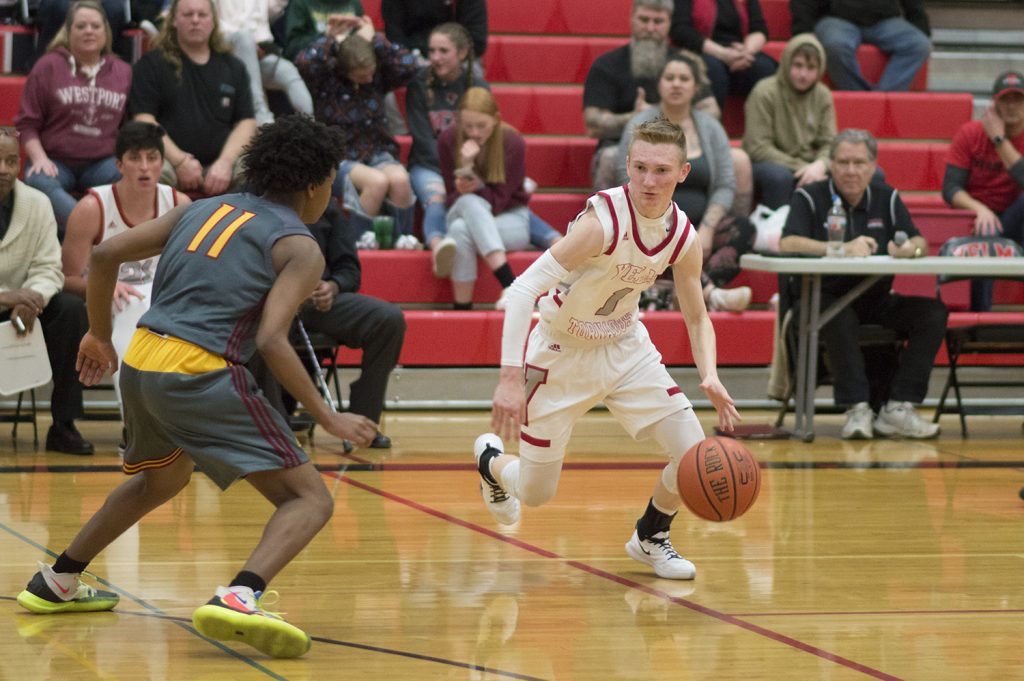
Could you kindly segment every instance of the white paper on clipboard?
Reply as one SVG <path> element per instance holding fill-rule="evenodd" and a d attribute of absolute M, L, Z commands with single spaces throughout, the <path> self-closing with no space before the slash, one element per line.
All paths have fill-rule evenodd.
<path fill-rule="evenodd" d="M 52 372 L 40 323 L 36 320 L 32 332 L 19 337 L 11 321 L 0 323 L 0 395 L 10 395 L 45 384 L 51 380 Z"/>

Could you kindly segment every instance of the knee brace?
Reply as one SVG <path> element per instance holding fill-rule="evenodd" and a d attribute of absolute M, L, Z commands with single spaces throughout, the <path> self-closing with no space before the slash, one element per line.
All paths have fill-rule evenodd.
<path fill-rule="evenodd" d="M 652 428 L 651 434 L 668 456 L 669 461 L 661 473 L 663 485 L 672 493 L 678 495 L 677 473 L 681 458 L 689 448 L 704 439 L 704 432 L 693 410 L 689 408 L 678 411 L 656 423 Z"/>

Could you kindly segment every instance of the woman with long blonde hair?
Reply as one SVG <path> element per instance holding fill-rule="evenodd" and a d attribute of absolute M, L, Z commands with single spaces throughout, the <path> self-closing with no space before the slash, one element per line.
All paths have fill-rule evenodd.
<path fill-rule="evenodd" d="M 503 288 L 507 289 L 515 278 L 507 262 L 506 250 L 524 250 L 530 244 L 528 194 L 523 187 L 525 176 L 525 140 L 514 128 L 503 122 L 493 94 L 484 88 L 472 87 L 467 90 L 459 102 L 457 123 L 444 131 L 438 139 L 438 158 L 447 193 L 447 230 L 456 245 L 451 277 L 455 309 L 471 309 L 477 273 L 477 255 L 483 258 Z M 495 307 L 501 310 L 504 292 Z"/>

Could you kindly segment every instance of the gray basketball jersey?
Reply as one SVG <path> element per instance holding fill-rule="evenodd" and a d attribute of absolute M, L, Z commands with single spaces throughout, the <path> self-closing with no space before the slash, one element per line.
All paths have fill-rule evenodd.
<path fill-rule="evenodd" d="M 190 206 L 173 229 L 162 252 L 155 276 L 151 307 L 140 320 L 139 326 L 190 342 L 235 363 L 245 363 L 256 349 L 254 340 L 266 296 L 276 279 L 271 258 L 271 247 L 282 237 L 298 234 L 313 238 L 308 229 L 291 209 L 249 193 L 223 195 L 198 201 Z"/>

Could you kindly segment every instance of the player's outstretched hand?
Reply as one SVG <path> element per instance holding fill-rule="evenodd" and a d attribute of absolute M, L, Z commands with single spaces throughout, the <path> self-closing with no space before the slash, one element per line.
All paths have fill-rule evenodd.
<path fill-rule="evenodd" d="M 340 439 L 347 440 L 360 447 L 367 447 L 374 439 L 378 431 L 378 427 L 376 423 L 364 416 L 348 412 L 338 413 L 333 411 L 326 422 L 319 424 L 332 435 Z"/>
<path fill-rule="evenodd" d="M 733 431 L 736 423 L 742 420 L 733 400 L 716 375 L 706 378 L 699 386 L 705 393 L 712 403 L 718 413 L 720 429 L 727 432 Z"/>
<path fill-rule="evenodd" d="M 507 442 L 518 440 L 521 425 L 525 416 L 525 391 L 520 368 L 509 371 L 503 366 L 502 377 L 494 393 L 492 412 L 492 431 Z"/>
<path fill-rule="evenodd" d="M 76 361 L 76 369 L 79 373 L 79 379 L 86 386 L 96 385 L 104 377 L 108 370 L 112 374 L 118 366 L 118 359 L 117 354 L 110 340 L 102 341 L 97 338 L 89 330 L 82 339 Z"/>

